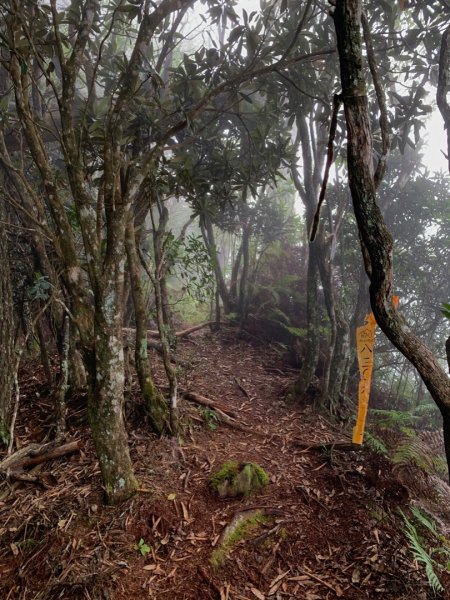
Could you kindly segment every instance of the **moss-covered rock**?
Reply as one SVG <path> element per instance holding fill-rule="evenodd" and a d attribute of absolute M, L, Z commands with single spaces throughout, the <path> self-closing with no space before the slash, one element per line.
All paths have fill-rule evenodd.
<path fill-rule="evenodd" d="M 239 463 L 235 461 L 227 461 L 221 466 L 217 472 L 212 475 L 209 482 L 212 490 L 221 498 L 244 496 L 248 496 L 269 483 L 269 476 L 262 467 L 257 464 L 248 462 L 246 463 Z"/>
<path fill-rule="evenodd" d="M 237 544 L 248 537 L 259 528 L 269 521 L 270 517 L 265 514 L 263 510 L 249 510 L 237 515 L 229 525 L 224 530 L 219 540 L 217 548 L 213 552 L 210 558 L 210 564 L 215 569 L 223 565 L 229 555 Z"/>

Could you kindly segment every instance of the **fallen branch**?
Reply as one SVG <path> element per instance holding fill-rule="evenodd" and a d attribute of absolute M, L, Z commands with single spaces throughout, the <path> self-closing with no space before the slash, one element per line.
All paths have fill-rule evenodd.
<path fill-rule="evenodd" d="M 10 455 L 0 462 L 0 471 L 6 471 L 10 466 L 19 461 L 25 457 L 29 456 L 34 455 L 43 449 L 48 448 L 52 445 L 50 444 L 39 444 L 33 443 L 29 445 L 20 449 L 14 453 Z"/>
<path fill-rule="evenodd" d="M 317 443 L 311 443 L 294 440 L 294 444 L 298 447 L 303 448 L 306 450 L 335 450 L 351 451 L 360 450 L 362 447 L 362 445 L 344 441 L 325 442 Z"/>
<path fill-rule="evenodd" d="M 247 425 L 242 425 L 236 421 L 237 420 L 229 415 L 233 413 L 228 414 L 211 401 L 208 399 L 198 394 L 192 392 L 182 391 L 181 394 L 185 399 L 192 402 L 212 409 L 215 413 L 218 421 L 230 427 L 246 433 L 250 433 L 258 435 L 265 435 L 251 428 Z"/>
<path fill-rule="evenodd" d="M 176 338 L 181 338 L 186 337 L 192 333 L 201 329 L 209 326 L 214 323 L 212 321 L 208 321 L 178 332 L 175 332 L 174 334 Z M 147 330 L 147 335 L 151 337 L 155 337 L 159 338 L 161 336 L 157 330 Z M 135 333 L 135 328 L 124 327 L 123 330 L 126 333 Z"/>
<path fill-rule="evenodd" d="M 29 483 L 38 484 L 45 488 L 49 487 L 43 480 L 42 478 L 32 475 L 28 473 L 18 472 L 13 471 L 8 474 L 8 481 L 22 482 Z"/>
<path fill-rule="evenodd" d="M 184 390 L 179 392 L 188 400 L 197 404 L 210 408 L 215 411 L 223 414 L 233 419 L 237 419 L 238 418 L 236 414 L 207 398 L 197 393 L 186 391 L 188 390 Z"/>
<path fill-rule="evenodd" d="M 12 468 L 15 470 L 40 464 L 56 458 L 77 452 L 80 448 L 81 444 L 80 440 L 76 440 L 65 444 L 61 446 L 49 448 L 50 444 L 40 445 L 36 444 L 32 444 L 22 449 L 3 460 L 0 464 L 0 471 L 5 471 Z"/>

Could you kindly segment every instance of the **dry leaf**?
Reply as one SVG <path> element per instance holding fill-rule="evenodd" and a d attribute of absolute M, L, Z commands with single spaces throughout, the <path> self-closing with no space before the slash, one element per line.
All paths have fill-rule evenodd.
<path fill-rule="evenodd" d="M 184 502 L 181 502 L 182 509 L 183 515 L 184 520 L 188 522 L 190 519 L 188 510 Z"/>
<path fill-rule="evenodd" d="M 269 586 L 271 588 L 278 582 L 286 576 L 290 571 L 291 570 L 287 570 L 286 572 L 280 574 L 274 578 L 271 582 Z"/>
<path fill-rule="evenodd" d="M 258 600 L 265 600 L 265 597 L 263 593 L 256 588 L 252 587 L 250 590 L 257 599 L 258 597 Z"/>
<path fill-rule="evenodd" d="M 352 583 L 354 583 L 355 584 L 360 582 L 360 570 L 356 568 L 356 569 L 353 570 L 352 575 Z"/>
<path fill-rule="evenodd" d="M 19 550 L 16 544 L 15 543 L 11 543 L 10 546 L 12 552 L 14 556 L 18 556 L 19 554 Z"/>

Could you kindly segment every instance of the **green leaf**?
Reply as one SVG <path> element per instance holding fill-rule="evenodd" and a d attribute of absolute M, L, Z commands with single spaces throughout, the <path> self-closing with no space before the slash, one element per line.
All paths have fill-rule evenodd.
<path fill-rule="evenodd" d="M 146 544 L 144 539 L 142 537 L 136 545 L 135 544 L 135 548 L 143 557 L 151 551 L 151 548 Z"/>

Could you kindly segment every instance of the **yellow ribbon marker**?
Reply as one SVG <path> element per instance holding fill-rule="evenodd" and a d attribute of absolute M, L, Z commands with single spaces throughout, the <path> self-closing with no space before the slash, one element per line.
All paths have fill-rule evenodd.
<path fill-rule="evenodd" d="M 363 443 L 364 432 L 369 400 L 373 367 L 373 353 L 375 337 L 376 320 L 372 312 L 365 316 L 365 324 L 356 330 L 357 352 L 360 375 L 360 379 L 358 393 L 358 412 L 356 424 L 353 430 L 352 443 L 360 445 Z M 398 296 L 394 296 L 393 301 L 394 307 L 397 308 L 399 299 Z"/>

